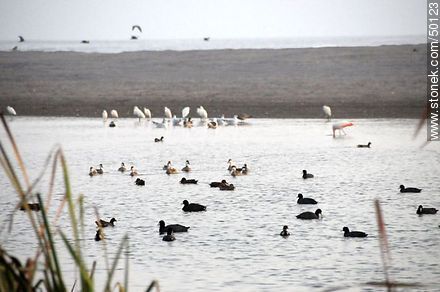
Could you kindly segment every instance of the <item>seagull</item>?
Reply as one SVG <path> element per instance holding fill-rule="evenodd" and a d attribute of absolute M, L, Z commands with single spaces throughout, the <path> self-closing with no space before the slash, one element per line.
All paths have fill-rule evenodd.
<path fill-rule="evenodd" d="M 188 117 L 190 112 L 190 107 L 186 106 L 188 107 L 183 108 L 182 111 L 182 118 L 184 119 Z"/>
<path fill-rule="evenodd" d="M 140 33 L 141 32 L 142 34 L 142 28 L 138 25 L 133 25 L 132 27 L 132 31 L 135 31 L 133 30 L 138 29 Z"/>
<path fill-rule="evenodd" d="M 233 115 L 235 116 L 231 119 L 223 119 L 223 120 L 226 124 L 227 125 L 237 126 L 238 124 L 238 117 L 237 115 Z"/>

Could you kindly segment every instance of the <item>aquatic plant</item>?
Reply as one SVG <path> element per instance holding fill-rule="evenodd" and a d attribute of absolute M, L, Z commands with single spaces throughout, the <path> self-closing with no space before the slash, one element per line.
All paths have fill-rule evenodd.
<path fill-rule="evenodd" d="M 0 163 L 6 175 L 9 179 L 20 200 L 11 217 L 8 232 L 11 231 L 15 211 L 22 207 L 26 213 L 30 222 L 38 244 L 33 258 L 28 258 L 24 266 L 16 256 L 8 254 L 0 244 L 0 291 L 34 291 L 42 289 L 49 291 L 74 291 L 78 281 L 81 291 L 94 291 L 95 287 L 93 278 L 96 262 L 89 269 L 83 256 L 80 238 L 80 231 L 84 233 L 84 208 L 82 195 L 75 201 L 72 194 L 68 169 L 66 159 L 60 146 L 49 153 L 42 171 L 33 183 L 31 183 L 17 145 L 10 129 L 3 115 L 0 112 L 0 119 L 12 148 L 13 155 L 8 154 L 1 138 L 0 141 Z M 129 247 L 127 234 L 119 244 L 115 257 L 110 266 L 104 239 L 103 244 L 107 273 L 107 277 L 104 287 L 104 291 L 113 291 L 116 287 L 121 291 L 128 291 L 128 255 Z M 55 236 L 60 236 L 63 243 L 72 259 L 79 276 L 79 281 L 75 280 L 73 287 L 66 287 L 66 280 L 63 275 L 59 260 L 59 251 L 55 244 Z M 56 216 L 51 223 L 47 215 L 50 208 L 52 195 L 55 183 L 55 176 L 57 172 L 57 166 L 60 166 L 64 184 L 64 191 L 63 198 L 56 210 Z M 44 202 L 40 194 L 34 194 L 33 190 L 48 169 L 50 162 L 52 162 L 51 173 L 48 193 Z M 61 215 L 66 203 L 72 232 L 70 239 L 64 230 L 56 228 L 56 222 Z M 115 269 L 122 255 L 125 250 L 125 273 L 123 283 L 119 282 L 113 285 Z M 159 291 L 158 281 L 152 281 L 145 291 L 150 291 L 154 288 Z M 30 201 L 37 201 L 40 211 L 34 212 L 30 207 Z"/>

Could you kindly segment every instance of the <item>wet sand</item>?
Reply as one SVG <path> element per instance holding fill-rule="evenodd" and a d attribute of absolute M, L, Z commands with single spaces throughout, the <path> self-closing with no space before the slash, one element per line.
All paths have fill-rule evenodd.
<path fill-rule="evenodd" d="M 322 118 L 322 104 L 330 105 L 335 118 L 380 118 L 384 117 L 419 118 L 423 110 L 426 92 L 426 45 L 401 45 L 377 47 L 239 50 L 132 52 L 113 54 L 58 52 L 0 52 L 0 109 L 12 104 L 19 115 L 66 116 L 100 116 L 103 109 L 117 109 L 121 117 L 132 116 L 133 105 L 150 108 L 155 117 L 163 117 L 163 107 L 167 106 L 180 115 L 180 110 L 185 106 L 191 106 L 193 116 L 197 106 L 203 105 L 211 116 L 235 114 L 245 112 L 261 118 Z"/>

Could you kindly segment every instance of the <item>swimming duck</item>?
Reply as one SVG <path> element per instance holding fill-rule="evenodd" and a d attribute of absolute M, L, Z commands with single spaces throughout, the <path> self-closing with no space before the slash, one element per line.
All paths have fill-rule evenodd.
<path fill-rule="evenodd" d="M 349 228 L 347 227 L 343 227 L 342 231 L 344 231 L 344 237 L 367 237 L 368 234 L 365 233 L 360 231 L 349 231 Z"/>
<path fill-rule="evenodd" d="M 118 168 L 118 171 L 123 173 L 124 171 L 125 173 L 126 169 L 124 162 L 122 162 L 120 168 Z"/>
<path fill-rule="evenodd" d="M 33 211 L 40 211 L 40 205 L 37 203 L 28 203 L 29 209 Z M 24 205 L 21 205 L 20 208 L 20 210 L 26 210 Z"/>
<path fill-rule="evenodd" d="M 400 185 L 400 192 L 403 193 L 419 193 L 423 190 L 422 189 L 411 187 L 405 188 L 405 186 L 404 185 Z"/>
<path fill-rule="evenodd" d="M 114 121 L 112 121 L 109 123 L 109 127 L 116 127 L 116 123 L 115 125 Z"/>
<path fill-rule="evenodd" d="M 286 224 L 284 227 L 283 225 L 283 230 L 281 231 L 280 236 L 285 237 L 291 236 L 290 235 L 290 233 L 286 230 L 288 230 L 288 226 Z"/>
<path fill-rule="evenodd" d="M 173 224 L 165 225 L 165 221 L 161 220 L 159 222 L 159 233 L 162 234 L 166 232 L 168 228 L 169 229 L 173 229 L 172 230 L 174 233 L 179 232 L 187 232 L 190 227 L 188 227 L 178 224 Z"/>
<path fill-rule="evenodd" d="M 155 137 L 154 142 L 163 142 L 164 137 L 162 135 L 161 138 L 156 138 Z"/>
<path fill-rule="evenodd" d="M 92 167 L 90 167 L 89 174 L 89 176 L 96 176 L 98 174 L 96 170 L 97 169 L 95 169 Z"/>
<path fill-rule="evenodd" d="M 99 228 L 99 226 L 103 227 L 107 227 L 109 226 L 114 227 L 114 222 L 118 221 L 114 218 L 110 218 L 112 219 L 108 222 L 104 220 L 100 219 L 98 223 L 98 221 L 95 221 L 95 223 Z"/>
<path fill-rule="evenodd" d="M 136 185 L 140 186 L 144 186 L 145 184 L 145 180 L 143 180 L 139 178 L 137 178 L 135 182 Z"/>
<path fill-rule="evenodd" d="M 370 148 L 370 147 L 372 143 L 371 142 L 367 142 L 369 143 L 365 145 L 361 144 L 357 145 L 358 148 Z"/>
<path fill-rule="evenodd" d="M 317 204 L 317 201 L 313 200 L 315 199 L 309 198 L 304 198 L 302 194 L 300 193 L 299 192 L 298 197 L 297 203 L 300 204 Z"/>
<path fill-rule="evenodd" d="M 244 164 L 242 168 L 241 167 L 241 172 L 243 175 L 247 175 L 249 171 L 248 166 L 247 168 L 247 164 Z"/>
<path fill-rule="evenodd" d="M 174 235 L 173 234 L 173 230 L 172 228 L 168 228 L 166 232 L 167 232 L 167 235 L 163 236 L 162 240 L 165 241 L 174 241 L 175 239 Z"/>
<path fill-rule="evenodd" d="M 229 159 L 227 163 L 228 163 L 228 167 L 227 170 L 230 171 L 233 169 L 231 168 L 235 166 L 232 160 L 233 159 Z"/>
<path fill-rule="evenodd" d="M 322 217 L 322 213 L 321 209 L 317 209 L 314 213 L 312 212 L 304 212 L 296 216 L 299 219 L 319 219 L 319 217 L 320 213 Z"/>
<path fill-rule="evenodd" d="M 439 211 L 437 209 L 433 208 L 425 208 L 421 205 L 419 205 L 417 210 L 416 213 L 416 214 L 420 215 L 425 214 L 435 214 Z"/>
<path fill-rule="evenodd" d="M 99 174 L 103 174 L 103 166 L 104 165 L 100 164 L 98 169 L 96 169 L 96 172 Z"/>
<path fill-rule="evenodd" d="M 236 166 L 233 166 L 230 172 L 230 173 L 233 177 L 242 175 L 241 168 L 240 169 L 235 167 Z"/>
<path fill-rule="evenodd" d="M 183 124 L 184 126 L 184 127 L 188 128 L 192 128 L 193 124 L 193 120 L 192 122 L 191 117 L 188 117 L 190 118 L 185 119 Z"/>
<path fill-rule="evenodd" d="M 95 237 L 95 241 L 100 241 L 104 239 L 104 236 L 101 230 L 102 229 L 98 229 L 96 232 Z"/>
<path fill-rule="evenodd" d="M 138 174 L 137 170 L 133 167 L 135 166 L 131 166 L 130 171 L 130 176 L 133 176 L 131 177 L 136 176 L 138 175 Z"/>
<path fill-rule="evenodd" d="M 221 184 L 219 187 L 220 190 L 235 190 L 235 186 L 232 184 Z"/>
<path fill-rule="evenodd" d="M 166 170 L 166 174 L 170 175 L 171 174 L 177 174 L 178 172 L 176 168 L 169 166 Z"/>
<path fill-rule="evenodd" d="M 302 178 L 304 179 L 313 178 L 314 176 L 313 174 L 307 173 L 307 170 L 303 170 L 303 173 Z"/>
<path fill-rule="evenodd" d="M 182 184 L 197 184 L 198 181 L 194 179 L 187 179 L 183 177 L 180 182 Z"/>
<path fill-rule="evenodd" d="M 184 166 L 181 170 L 185 172 L 189 172 L 191 171 L 190 164 L 189 160 L 186 160 L 186 163 L 185 168 Z"/>
<path fill-rule="evenodd" d="M 206 211 L 206 206 L 201 205 L 196 203 L 190 203 L 186 200 L 184 200 L 183 203 L 184 207 L 182 209 L 183 211 L 188 212 L 193 212 Z"/>
<path fill-rule="evenodd" d="M 225 181 L 227 180 L 223 180 L 220 182 L 212 182 L 210 183 L 210 187 L 220 187 L 222 185 L 227 185 L 229 184 Z"/>
<path fill-rule="evenodd" d="M 171 165 L 171 161 L 168 161 L 166 165 L 163 166 L 163 170 L 167 170 Z"/>

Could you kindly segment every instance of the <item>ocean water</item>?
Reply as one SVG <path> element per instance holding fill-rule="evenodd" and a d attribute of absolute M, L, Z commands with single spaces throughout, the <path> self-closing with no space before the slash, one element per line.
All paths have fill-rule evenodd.
<path fill-rule="evenodd" d="M 240 49 L 272 49 L 295 48 L 326 47 L 343 47 L 393 45 L 410 44 L 419 44 L 426 43 L 426 36 L 401 36 L 379 37 L 347 37 L 317 38 L 284 38 L 262 39 L 222 39 L 210 38 L 208 42 L 201 39 L 178 39 L 174 40 L 160 39 L 116 40 L 89 40 L 90 44 L 82 44 L 80 40 L 70 41 L 58 41 L 28 40 L 22 43 L 15 40 L 11 41 L 0 41 L 0 51 L 10 51 L 17 46 L 17 50 L 22 51 L 43 51 L 47 52 L 66 51 L 94 53 L 114 53 L 144 51 L 153 51 L 174 50 L 178 51 L 197 50 Z"/>
<path fill-rule="evenodd" d="M 43 171 L 47 156 L 55 145 L 61 145 L 66 157 L 74 195 L 84 194 L 85 224 L 81 239 L 88 266 L 97 260 L 96 283 L 101 289 L 106 276 L 105 252 L 112 260 L 123 236 L 128 234 L 130 247 L 117 269 L 116 280 L 123 281 L 125 256 L 129 258 L 130 291 L 144 291 L 152 279 L 158 280 L 162 291 L 320 291 L 337 287 L 352 287 L 344 291 L 382 291 L 376 287 L 358 287 L 360 283 L 384 280 L 379 248 L 378 232 L 373 202 L 377 197 L 382 205 L 392 258 L 391 279 L 407 283 L 415 282 L 425 284 L 423 288 L 400 291 L 438 291 L 440 284 L 440 214 L 416 216 L 417 205 L 440 208 L 439 184 L 440 162 L 440 145 L 434 142 L 420 149 L 425 139 L 424 132 L 416 140 L 412 138 L 417 121 L 404 119 L 377 119 L 355 120 L 345 136 L 331 137 L 331 124 L 319 119 L 250 119 L 248 125 L 223 127 L 213 130 L 205 127 L 156 129 L 149 123 L 128 119 L 118 120 L 116 128 L 108 128 L 100 119 L 83 118 L 17 117 L 9 121 L 31 178 L 35 179 Z M 18 211 L 14 213 L 11 234 L 6 231 L 18 198 L 2 169 L 0 179 L 1 232 L 0 245 L 21 259 L 35 255 L 36 242 L 26 215 Z M 175 242 L 164 242 L 158 232 L 158 220 L 190 226 L 189 233 L 177 233 Z M 116 226 L 105 230 L 106 242 L 95 242 L 95 206 L 103 219 L 117 218 Z M 76 278 L 71 258 L 64 250 L 59 236 L 55 236 L 57 244 L 61 249 L 61 263 L 70 285 Z M 121 161 L 137 167 L 147 186 L 136 186 L 132 177 L 117 171 Z M 229 157 L 239 165 L 247 163 L 251 172 L 246 176 L 232 178 L 226 169 Z M 188 159 L 193 169 L 189 174 L 166 175 L 162 167 L 169 159 L 179 170 Z M 52 219 L 62 199 L 62 178 L 58 173 L 50 215 Z M 181 211 L 183 199 L 207 205 L 207 212 L 185 213 Z M 311 211 L 322 208 L 323 218 L 319 220 L 301 221 L 294 216 L 304 211 Z M 229 192 L 209 187 L 208 182 L 224 179 L 236 185 L 236 190 Z M 343 238 L 343 226 L 369 233 L 368 238 Z M 71 237 L 71 227 L 65 209 L 56 226 Z M 320 203 L 315 206 L 296 204 L 298 192 L 315 199 Z M 50 173 L 49 168 L 36 188 L 46 198 Z M 423 188 L 420 194 L 399 194 L 399 184 Z M 94 177 L 88 177 L 89 167 L 103 163 L 105 174 Z M 182 177 L 198 179 L 198 185 L 182 185 L 178 182 Z M 291 236 L 284 240 L 279 234 L 283 225 L 288 225 Z M 303 168 L 316 176 L 304 181 L 301 176 Z M 355 148 L 358 143 L 365 144 L 370 141 L 373 147 L 369 149 Z M 154 137 L 165 136 L 165 143 L 153 143 Z M 1 143 L 6 144 L 5 132 L 0 130 Z"/>

